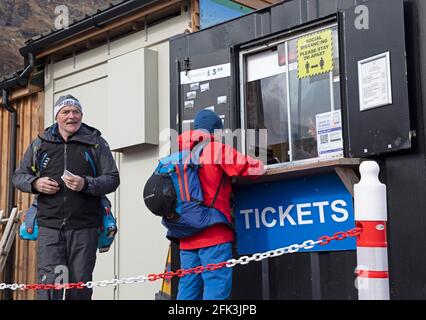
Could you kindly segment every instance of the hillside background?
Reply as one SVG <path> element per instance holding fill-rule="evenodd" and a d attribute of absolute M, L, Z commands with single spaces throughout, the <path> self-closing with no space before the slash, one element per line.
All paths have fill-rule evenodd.
<path fill-rule="evenodd" d="M 25 45 L 25 41 L 37 35 L 47 31 L 54 30 L 55 14 L 55 8 L 60 5 L 64 5 L 68 7 L 70 25 L 73 20 L 78 20 L 95 10 L 104 8 L 110 4 L 112 0 L 90 0 L 80 1 L 74 0 L 68 1 L 62 0 L 0 0 L 0 78 L 4 76 L 15 72 L 23 68 L 23 58 L 20 54 L 18 49 Z"/>

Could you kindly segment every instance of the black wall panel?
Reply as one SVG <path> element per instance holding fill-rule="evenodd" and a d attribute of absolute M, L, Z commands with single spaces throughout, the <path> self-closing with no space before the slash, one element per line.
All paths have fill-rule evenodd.
<path fill-rule="evenodd" d="M 344 112 L 346 116 L 346 137 L 345 141 L 347 154 L 351 157 L 362 157 L 411 148 L 410 125 L 405 53 L 405 40 L 403 0 L 375 0 L 364 3 L 368 9 L 368 24 L 367 29 L 358 29 L 356 21 L 359 15 L 353 8 L 345 9 L 342 14 L 344 59 L 345 69 L 345 77 L 343 84 L 346 91 L 346 99 Z M 390 57 L 390 63 L 392 104 L 360 111 L 358 61 L 389 51 Z"/>
<path fill-rule="evenodd" d="M 389 261 L 391 290 L 391 298 L 402 299 L 426 299 L 426 238 L 426 186 L 425 132 L 426 70 L 426 0 L 291 0 L 192 34 L 178 36 L 170 41 L 171 128 L 179 129 L 175 119 L 180 112 L 180 121 L 192 117 L 196 110 L 184 114 L 183 101 L 186 88 L 180 84 L 179 73 L 183 69 L 185 57 L 190 60 L 190 70 L 228 62 L 232 64 L 231 77 L 216 81 L 218 90 L 227 90 L 229 100 L 225 110 L 229 127 L 236 128 L 239 124 L 239 88 L 238 51 L 241 46 L 286 32 L 293 28 L 319 21 L 324 17 L 339 16 L 341 36 L 342 79 L 343 83 L 342 110 L 344 116 L 345 152 L 347 156 L 361 156 L 377 160 L 381 167 L 381 181 L 387 184 Z M 354 285 L 356 257 L 353 251 L 322 253 L 300 253 L 269 259 L 269 284 L 262 283 L 261 263 L 255 262 L 234 268 L 233 299 L 261 299 L 267 296 L 272 299 L 357 299 L 357 292 Z M 360 116 L 358 111 L 358 91 L 356 61 L 388 50 L 391 51 L 393 106 L 374 109 Z M 354 30 L 355 5 L 366 4 L 370 10 L 370 31 L 362 34 Z M 398 137 L 402 139 L 399 147 L 388 151 L 386 142 Z M 408 132 L 414 128 L 417 132 L 413 140 L 408 140 Z M 269 286 L 269 295 L 263 294 L 261 289 Z M 200 102 L 200 106 L 214 102 L 208 99 Z M 407 76 L 405 72 L 405 49 L 407 53 Z M 371 152 L 364 152 L 366 145 Z"/>

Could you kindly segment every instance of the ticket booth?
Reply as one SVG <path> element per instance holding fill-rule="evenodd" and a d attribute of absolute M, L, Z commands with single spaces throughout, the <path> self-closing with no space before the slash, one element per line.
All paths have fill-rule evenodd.
<path fill-rule="evenodd" d="M 404 159 L 415 152 L 416 125 L 411 116 L 415 102 L 410 106 L 406 52 L 411 40 L 406 37 L 406 19 L 412 12 L 404 0 L 330 1 L 315 1 L 293 0 L 282 3 L 200 31 L 175 37 L 170 43 L 171 83 L 171 127 L 181 132 L 191 128 L 197 110 L 208 108 L 219 114 L 232 137 L 231 141 L 241 152 L 264 159 L 267 166 L 267 174 L 254 182 L 249 179 L 235 179 L 236 198 L 234 211 L 237 237 L 234 256 L 262 253 L 339 231 L 346 231 L 354 227 L 353 204 L 353 185 L 359 180 L 358 165 L 365 159 L 374 159 L 381 164 L 383 182 L 391 183 L 388 189 L 390 224 L 394 209 L 403 205 L 392 177 L 391 163 L 398 157 Z M 356 261 L 354 237 L 337 243 L 318 247 L 234 267 L 233 299 L 357 299 L 357 290 L 354 286 Z M 178 267 L 178 251 L 175 247 L 172 254 L 172 264 Z M 395 259 L 393 267 L 399 269 Z"/>

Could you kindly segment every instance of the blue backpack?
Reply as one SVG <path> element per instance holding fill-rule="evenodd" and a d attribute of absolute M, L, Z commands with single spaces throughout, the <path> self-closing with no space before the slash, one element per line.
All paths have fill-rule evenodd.
<path fill-rule="evenodd" d="M 99 230 L 98 249 L 100 253 L 107 252 L 111 245 L 117 232 L 116 221 L 111 211 L 111 204 L 109 200 L 106 196 L 101 196 L 102 220 L 102 225 Z M 25 216 L 19 230 L 19 235 L 22 240 L 27 240 L 34 241 L 38 239 L 38 226 L 36 218 L 37 216 L 37 198 L 36 196 L 33 202 L 30 207 L 25 214 Z"/>
<path fill-rule="evenodd" d="M 37 198 L 36 196 L 33 202 L 30 207 L 25 214 L 24 219 L 24 220 L 21 225 L 19 231 L 19 235 L 21 239 L 25 240 L 29 240 L 33 241 L 37 240 L 38 236 L 38 225 L 36 221 L 37 209 Z"/>
<path fill-rule="evenodd" d="M 102 220 L 102 225 L 98 231 L 99 235 L 98 242 L 98 249 L 99 253 L 108 252 L 115 238 L 115 236 L 118 230 L 116 220 L 111 211 L 111 204 L 109 200 L 106 196 L 101 196 Z"/>
<path fill-rule="evenodd" d="M 196 234 L 202 231 L 206 228 L 219 223 L 223 223 L 232 228 L 232 224 L 228 220 L 225 215 L 214 207 L 220 188 L 226 176 L 224 172 L 222 177 L 212 203 L 209 205 L 204 204 L 203 193 L 198 174 L 200 153 L 208 143 L 198 143 L 191 151 L 187 150 L 176 152 L 168 156 L 161 158 L 153 174 L 147 181 L 145 185 L 143 194 L 145 203 L 148 209 L 154 214 L 162 217 L 162 224 L 168 229 L 167 234 L 168 239 L 173 240 L 185 238 Z"/>

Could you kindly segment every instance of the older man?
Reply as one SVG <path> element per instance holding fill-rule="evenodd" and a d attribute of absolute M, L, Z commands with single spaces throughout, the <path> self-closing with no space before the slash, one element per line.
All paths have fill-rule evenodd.
<path fill-rule="evenodd" d="M 98 232 L 102 219 L 100 200 L 102 196 L 116 190 L 119 184 L 119 174 L 109 147 L 98 130 L 82 123 L 82 107 L 79 101 L 71 95 L 60 96 L 55 104 L 54 113 L 56 123 L 49 127 L 30 144 L 13 178 L 14 186 L 24 192 L 38 194 L 37 222 L 39 226 L 38 247 L 38 271 L 39 283 L 48 284 L 58 283 L 62 280 L 73 283 L 91 281 L 96 259 Z M 91 299 L 92 289 L 67 289 L 65 299 Z M 60 290 L 38 291 L 38 299 L 62 299 L 63 294 Z"/>

